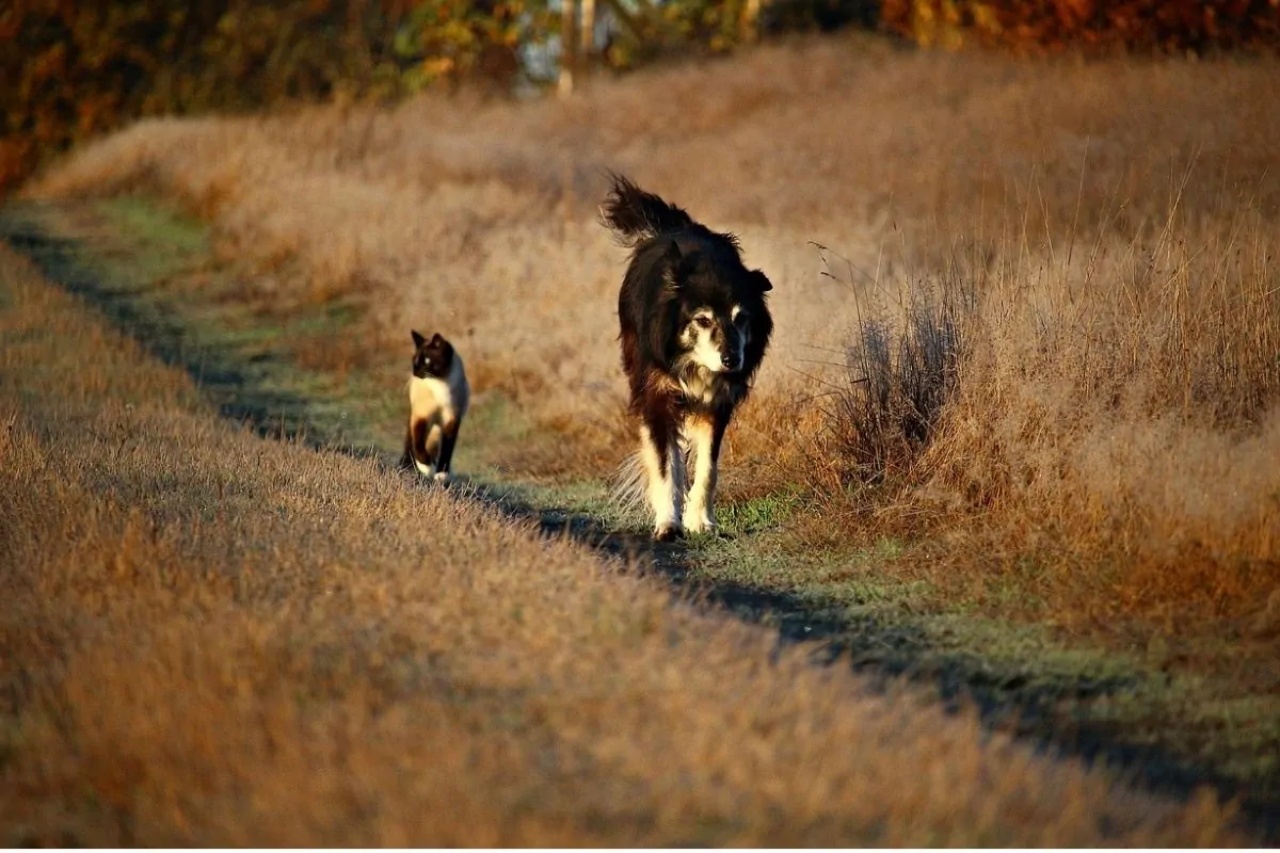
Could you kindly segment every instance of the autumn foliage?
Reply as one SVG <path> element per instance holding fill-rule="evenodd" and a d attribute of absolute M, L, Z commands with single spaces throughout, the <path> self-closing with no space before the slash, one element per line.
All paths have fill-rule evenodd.
<path fill-rule="evenodd" d="M 885 24 L 922 44 L 954 47 L 970 44 L 1001 47 L 1032 54 L 1077 50 L 1101 52 L 1132 51 L 1184 52 L 1203 53 L 1214 50 L 1273 49 L 1280 40 L 1280 1 L 1272 0 L 1031 0 L 884 0 L 882 13 Z"/>
<path fill-rule="evenodd" d="M 528 70 L 525 49 L 555 41 L 557 7 L 547 0 L 219 0 L 194 4 L 173 0 L 118 4 L 76 3 L 69 0 L 11 0 L 0 13 L 0 193 L 16 184 L 50 154 L 77 141 L 145 115 L 240 111 L 292 101 L 387 98 L 466 78 L 483 80 L 503 92 Z M 1033 54 L 1069 49 L 1166 51 L 1270 48 L 1280 42 L 1280 0 L 883 0 L 880 23 L 925 45 L 996 46 Z M 746 0 L 668 0 L 633 18 L 635 29 L 617 28 L 601 47 L 603 61 L 619 69 L 668 53 L 673 44 L 715 54 L 731 50 L 750 34 L 742 30 Z M 865 0 L 764 0 L 760 28 L 767 32 L 874 22 L 877 4 Z M 555 49 L 543 54 L 543 66 L 555 61 Z"/>
<path fill-rule="evenodd" d="M 541 0 L 503 0 L 479 3 L 462 0 L 288 0 L 276 4 L 252 0 L 223 0 L 194 4 L 173 0 L 123 4 L 88 4 L 57 0 L 18 0 L 0 13 L 0 111 L 4 121 L 0 152 L 0 191 L 15 184 L 49 152 L 141 116 L 243 110 L 286 101 L 387 97 L 477 70 L 512 76 L 517 63 L 493 57 L 535 37 Z"/>

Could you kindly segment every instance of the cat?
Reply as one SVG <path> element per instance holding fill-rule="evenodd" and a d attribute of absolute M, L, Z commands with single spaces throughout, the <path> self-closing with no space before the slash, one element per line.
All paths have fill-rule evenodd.
<path fill-rule="evenodd" d="M 437 332 L 429 340 L 414 329 L 411 333 L 415 348 L 411 376 L 408 383 L 410 410 L 402 468 L 415 469 L 423 476 L 442 482 L 447 481 L 459 429 L 468 407 L 470 392 L 462 361 L 450 342 Z"/>

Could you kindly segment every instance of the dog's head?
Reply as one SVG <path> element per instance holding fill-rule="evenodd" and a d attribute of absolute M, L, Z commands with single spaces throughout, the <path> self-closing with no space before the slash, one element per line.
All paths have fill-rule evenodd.
<path fill-rule="evenodd" d="M 674 326 L 677 361 L 712 374 L 752 374 L 758 367 L 773 328 L 764 295 L 773 286 L 762 271 L 746 269 L 738 259 L 736 250 L 721 257 L 697 248 L 685 251 L 673 240 L 666 254 L 664 276 Z"/>
<path fill-rule="evenodd" d="M 448 376 L 454 357 L 454 350 L 450 342 L 437 332 L 429 340 L 414 329 L 411 333 L 415 348 L 412 366 L 413 376 L 419 378 L 433 377 L 442 378 Z"/>

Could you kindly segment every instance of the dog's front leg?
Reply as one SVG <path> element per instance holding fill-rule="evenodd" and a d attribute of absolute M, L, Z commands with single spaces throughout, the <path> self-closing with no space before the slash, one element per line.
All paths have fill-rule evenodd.
<path fill-rule="evenodd" d="M 683 456 L 677 443 L 674 432 L 664 424 L 646 424 L 640 426 L 641 456 L 648 478 L 648 497 L 654 516 L 654 537 L 660 541 L 670 541 L 682 535 L 681 521 L 681 509 L 685 487 L 685 470 Z"/>
<path fill-rule="evenodd" d="M 717 477 L 717 460 L 718 450 L 717 433 L 713 419 L 704 415 L 692 415 L 684 421 L 683 432 L 693 453 L 693 474 L 688 501 L 684 509 L 683 522 L 685 529 L 692 533 L 709 532 L 715 530 L 714 500 Z"/>

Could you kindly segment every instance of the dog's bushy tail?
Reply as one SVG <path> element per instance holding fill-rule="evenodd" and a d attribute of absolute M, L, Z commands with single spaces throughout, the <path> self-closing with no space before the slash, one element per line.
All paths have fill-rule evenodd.
<path fill-rule="evenodd" d="M 640 451 L 636 451 L 623 460 L 614 473 L 609 486 L 609 500 L 616 510 L 627 516 L 641 514 L 646 506 L 647 483 L 645 471 L 641 459 Z"/>
<path fill-rule="evenodd" d="M 684 210 L 667 202 L 658 196 L 644 191 L 623 176 L 611 173 L 612 188 L 601 205 L 600 214 L 604 225 L 614 231 L 620 243 L 626 246 L 633 246 L 642 241 L 692 225 L 694 221 Z"/>

